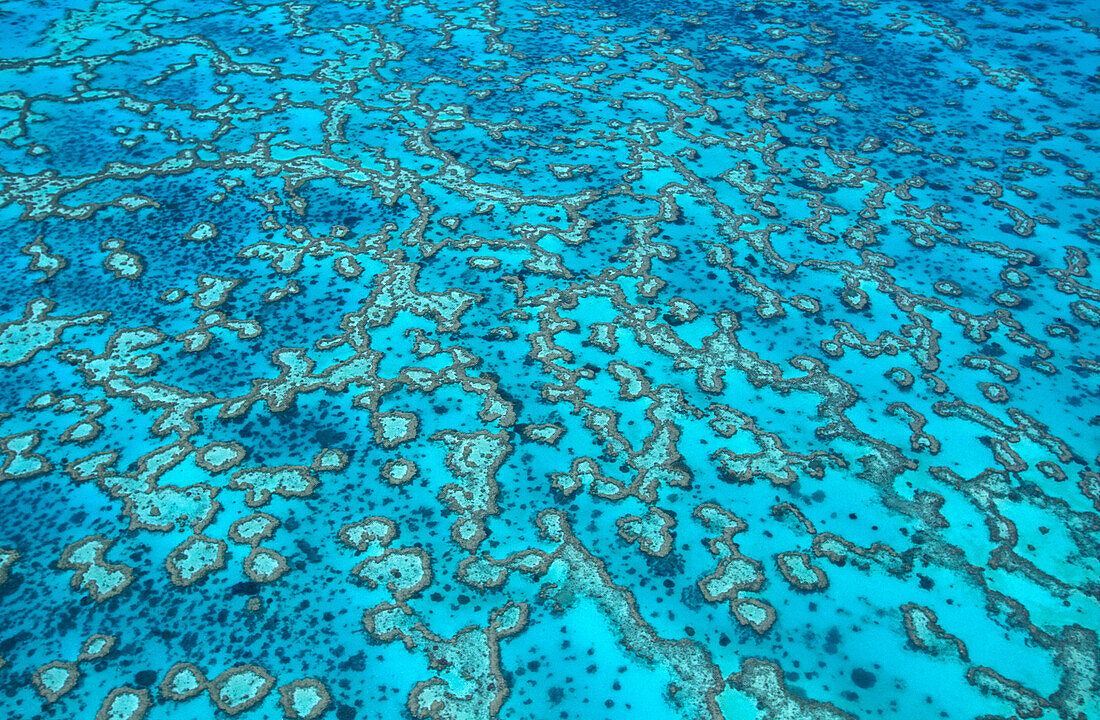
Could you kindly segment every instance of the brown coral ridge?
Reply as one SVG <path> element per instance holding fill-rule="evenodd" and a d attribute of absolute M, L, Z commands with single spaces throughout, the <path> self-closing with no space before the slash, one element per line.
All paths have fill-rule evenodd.
<path fill-rule="evenodd" d="M 226 543 L 219 539 L 213 539 L 201 534 L 196 534 L 187 538 L 169 553 L 165 561 L 165 567 L 173 584 L 178 587 L 185 587 L 201 581 L 209 575 L 224 566 L 227 547 Z"/>
<path fill-rule="evenodd" d="M 409 713 L 415 717 L 442 720 L 463 715 L 471 717 L 496 717 L 510 692 L 500 667 L 500 641 L 525 629 L 529 610 L 526 604 L 510 602 L 492 612 L 487 626 L 470 625 L 460 630 L 451 638 L 440 637 L 429 629 L 419 614 L 402 601 L 393 603 L 385 602 L 365 611 L 363 623 L 367 633 L 377 640 L 402 642 L 407 649 L 423 653 L 434 676 L 417 682 L 408 696 L 407 705 Z M 462 690 L 472 685 L 470 693 Z"/>
<path fill-rule="evenodd" d="M 257 664 L 242 664 L 228 668 L 213 679 L 208 680 L 200 667 L 188 662 L 178 662 L 168 670 L 158 687 L 159 695 L 167 700 L 181 702 L 206 693 L 220 711 L 232 716 L 242 713 L 262 702 L 275 685 L 276 679 L 266 670 Z M 313 678 L 304 678 L 289 683 L 279 688 L 280 702 L 287 718 L 302 720 L 313 720 L 321 715 L 331 704 L 331 694 L 322 682 Z M 313 704 L 304 714 L 296 710 L 296 693 L 303 692 L 312 696 Z"/>
<path fill-rule="evenodd" d="M 545 556 L 535 568 L 516 565 L 513 569 L 541 577 L 555 561 L 563 562 L 569 573 L 560 585 L 544 585 L 540 595 L 560 598 L 563 603 L 578 595 L 591 598 L 615 630 L 624 649 L 644 661 L 671 668 L 674 680 L 666 691 L 672 704 L 687 718 L 721 718 L 716 698 L 723 686 L 721 673 L 704 647 L 687 638 L 671 641 L 660 637 L 641 615 L 633 594 L 626 588 L 616 584 L 606 570 L 605 562 L 590 552 L 574 534 L 566 515 L 559 510 L 544 510 L 538 515 L 537 522 L 542 536 L 549 541 L 559 543 L 557 548 Z"/>
<path fill-rule="evenodd" d="M 304 678 L 287 684 L 279 688 L 280 702 L 284 712 L 284 716 L 293 720 L 314 720 L 322 715 L 330 705 L 332 701 L 331 696 L 324 684 L 314 678 Z M 313 703 L 309 710 L 303 713 L 298 710 L 298 697 L 304 694 L 310 696 Z"/>
<path fill-rule="evenodd" d="M 901 607 L 906 634 L 911 645 L 917 649 L 937 656 L 946 655 L 955 655 L 964 662 L 969 662 L 969 654 L 965 643 L 955 636 L 945 631 L 938 623 L 938 617 L 932 609 L 912 603 L 907 603 Z"/>
<path fill-rule="evenodd" d="M 630 515 L 616 519 L 617 534 L 628 543 L 637 544 L 640 550 L 648 555 L 658 558 L 666 557 L 672 550 L 675 540 L 672 531 L 677 523 L 670 514 L 658 508 L 648 508 L 642 517 Z"/>
<path fill-rule="evenodd" d="M 115 541 L 100 535 L 90 535 L 68 545 L 57 562 L 58 569 L 75 571 L 70 584 L 74 590 L 84 590 L 95 602 L 103 602 L 121 593 L 133 582 L 134 573 L 131 567 L 118 563 L 111 563 L 106 560 L 106 554 Z"/>
<path fill-rule="evenodd" d="M 111 691 L 105 699 L 95 716 L 95 720 L 142 720 L 152 706 L 152 701 L 148 689 L 143 688 L 121 687 Z"/>
<path fill-rule="evenodd" d="M 729 685 L 755 699 L 764 712 L 764 717 L 776 720 L 855 720 L 855 716 L 843 711 L 831 704 L 805 699 L 793 693 L 787 688 L 781 668 L 775 662 L 754 658 L 749 658 L 742 662 L 741 670 L 729 676 L 728 681 Z"/>
<path fill-rule="evenodd" d="M 421 590 L 429 586 L 432 580 L 431 557 L 421 548 L 413 547 L 399 549 L 387 548 L 377 555 L 363 560 L 352 570 L 352 574 L 356 579 L 372 589 L 382 586 L 399 602 L 405 601 L 419 594 Z"/>
<path fill-rule="evenodd" d="M 31 677 L 32 683 L 40 695 L 49 703 L 55 702 L 76 687 L 81 677 L 80 665 L 102 658 L 109 654 L 118 639 L 112 635 L 96 634 L 89 637 L 82 643 L 80 652 L 75 661 L 55 660 L 36 669 Z"/>
<path fill-rule="evenodd" d="M 206 688 L 211 698 L 219 710 L 229 715 L 236 715 L 254 706 L 263 700 L 275 684 L 275 679 L 263 668 L 257 665 L 247 664 L 229 668 L 207 683 Z M 233 684 L 247 681 L 251 680 L 246 692 L 242 694 Z"/>
<path fill-rule="evenodd" d="M 446 465 L 458 482 L 448 483 L 440 489 L 438 497 L 448 510 L 458 516 L 451 526 L 451 537 L 462 549 L 474 552 L 487 535 L 485 524 L 486 518 L 499 512 L 496 500 L 498 492 L 496 473 L 513 449 L 510 439 L 511 432 L 491 433 L 487 431 L 461 432 L 448 430 L 435 433 L 431 439 L 447 446 Z"/>

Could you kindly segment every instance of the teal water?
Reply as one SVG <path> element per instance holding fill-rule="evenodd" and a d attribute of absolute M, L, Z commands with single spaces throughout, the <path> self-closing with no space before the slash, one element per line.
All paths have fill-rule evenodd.
<path fill-rule="evenodd" d="M 1088 720 L 1100 716 L 1100 286 L 1090 272 L 1099 247 L 1100 13 L 1082 2 L 827 0 L 823 2 L 355 2 L 260 4 L 168 1 L 39 3 L 0 3 L 0 233 L 6 269 L 0 321 L 0 716 L 15 718 L 179 719 L 244 718 L 607 720 L 895 718 Z"/>

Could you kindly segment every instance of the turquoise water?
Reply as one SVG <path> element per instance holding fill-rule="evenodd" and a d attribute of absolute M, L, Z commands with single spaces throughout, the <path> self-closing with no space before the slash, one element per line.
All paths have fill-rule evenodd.
<path fill-rule="evenodd" d="M 218 717 L 465 720 L 1087 718 L 1100 718 L 1100 287 L 1089 268 L 1099 249 L 1100 13 L 1073 2 L 580 2 L 32 3 L 0 4 L 0 223 L 6 270 L 0 314 L 0 713 L 11 718 L 199 719 Z"/>

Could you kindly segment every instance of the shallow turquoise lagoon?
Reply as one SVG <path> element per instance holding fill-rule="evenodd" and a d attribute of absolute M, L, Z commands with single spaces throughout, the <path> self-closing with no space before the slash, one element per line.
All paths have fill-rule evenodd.
<path fill-rule="evenodd" d="M 1100 290 L 1092 265 L 1100 251 L 1100 14 L 1089 2 L 823 0 L 819 2 L 354 1 L 278 4 L 168 0 L 44 3 L 0 3 L 0 232 L 5 270 L 0 305 L 0 717 L 25 719 L 632 720 L 1088 720 L 1100 718 Z"/>

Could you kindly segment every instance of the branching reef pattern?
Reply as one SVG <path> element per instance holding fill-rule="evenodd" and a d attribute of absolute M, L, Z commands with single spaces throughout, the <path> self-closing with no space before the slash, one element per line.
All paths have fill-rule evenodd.
<path fill-rule="evenodd" d="M 330 0 L 322 2 L 11 0 L 0 5 L 0 223 L 5 273 L 0 318 L 0 708 L 3 718 L 446 720 L 849 720 L 1087 720 L 1100 715 L 1100 290 L 1090 266 L 1100 251 L 1100 14 L 1087 2 L 831 0 L 605 0 Z"/>

